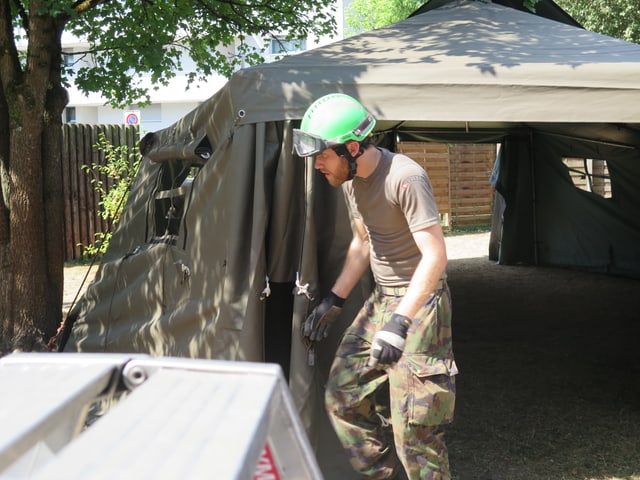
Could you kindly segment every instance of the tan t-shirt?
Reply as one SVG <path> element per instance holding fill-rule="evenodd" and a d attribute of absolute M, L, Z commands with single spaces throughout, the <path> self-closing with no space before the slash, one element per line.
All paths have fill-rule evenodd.
<path fill-rule="evenodd" d="M 371 268 L 377 283 L 383 286 L 407 286 L 422 256 L 412 237 L 412 233 L 440 222 L 439 214 L 427 173 L 421 166 L 407 156 L 381 149 L 382 155 L 379 164 L 371 175 L 367 178 L 356 177 L 343 185 L 351 215 L 362 220 L 369 235 L 371 248 L 370 257 Z"/>

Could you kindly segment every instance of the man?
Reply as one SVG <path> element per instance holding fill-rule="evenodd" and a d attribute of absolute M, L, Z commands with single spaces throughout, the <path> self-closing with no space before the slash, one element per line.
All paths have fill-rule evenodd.
<path fill-rule="evenodd" d="M 303 335 L 311 342 L 325 339 L 329 328 L 339 315 L 345 299 L 370 266 L 377 286 L 344 334 L 332 365 L 326 389 L 325 403 L 328 414 L 353 467 L 369 479 L 402 478 L 402 468 L 410 479 L 450 479 L 450 474 L 443 425 L 452 421 L 455 401 L 455 376 L 457 372 L 452 349 L 450 293 L 446 281 L 446 247 L 429 179 L 424 169 L 408 157 L 376 147 L 368 138 L 375 125 L 374 117 L 354 98 L 341 94 L 329 94 L 315 101 L 306 111 L 299 130 L 294 130 L 294 146 L 301 157 L 315 156 L 315 167 L 333 187 L 342 185 L 347 199 L 354 232 L 342 269 L 330 291 L 304 322 Z M 390 422 L 381 415 L 377 398 L 389 389 Z"/>

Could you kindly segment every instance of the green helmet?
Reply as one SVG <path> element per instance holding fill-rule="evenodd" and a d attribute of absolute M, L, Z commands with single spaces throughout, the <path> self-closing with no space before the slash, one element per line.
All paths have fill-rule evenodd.
<path fill-rule="evenodd" d="M 376 121 L 360 102 L 345 94 L 335 93 L 326 95 L 318 99 L 308 108 L 303 117 L 300 129 L 294 129 L 294 146 L 298 155 L 302 157 L 310 156 L 332 146 L 346 143 L 348 140 L 362 141 L 369 135 L 375 126 Z"/>

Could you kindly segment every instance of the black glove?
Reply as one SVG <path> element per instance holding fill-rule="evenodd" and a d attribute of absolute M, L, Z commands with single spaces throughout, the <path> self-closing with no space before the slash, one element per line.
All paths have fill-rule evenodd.
<path fill-rule="evenodd" d="M 317 341 L 327 337 L 329 328 L 337 318 L 340 315 L 345 299 L 337 296 L 334 292 L 330 292 L 313 310 L 304 323 L 303 336 L 312 341 Z"/>
<path fill-rule="evenodd" d="M 373 338 L 372 349 L 368 365 L 375 368 L 377 365 L 386 366 L 391 366 L 397 362 L 401 357 L 405 346 L 408 330 L 412 320 L 400 314 L 393 314 L 391 318 Z"/>

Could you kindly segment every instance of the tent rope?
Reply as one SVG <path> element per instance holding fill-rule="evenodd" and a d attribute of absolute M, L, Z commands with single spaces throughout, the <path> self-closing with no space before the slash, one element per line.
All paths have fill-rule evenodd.
<path fill-rule="evenodd" d="M 296 272 L 296 287 L 297 289 L 296 294 L 299 295 L 304 295 L 309 301 L 313 301 L 313 296 L 311 294 L 309 290 L 309 283 L 304 284 L 304 285 L 300 283 L 300 277 L 299 272 Z"/>
<path fill-rule="evenodd" d="M 271 295 L 271 292 L 268 275 L 266 275 L 265 278 L 266 285 L 262 292 L 261 291 L 260 300 L 263 300 Z"/>

